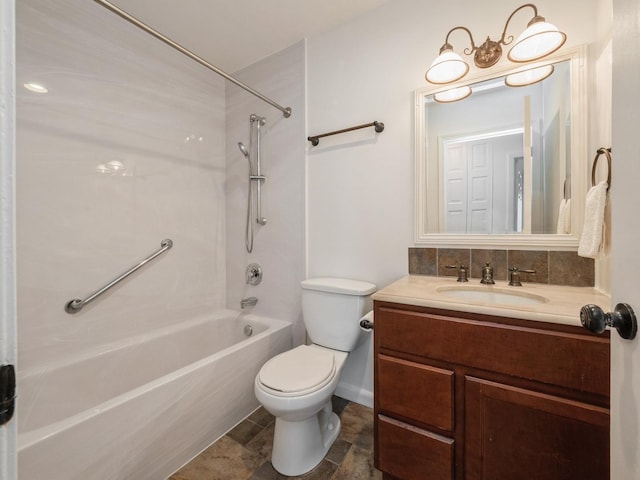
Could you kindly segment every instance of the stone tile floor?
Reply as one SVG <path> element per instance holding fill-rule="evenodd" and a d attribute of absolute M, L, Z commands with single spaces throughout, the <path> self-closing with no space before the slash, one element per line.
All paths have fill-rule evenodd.
<path fill-rule="evenodd" d="M 333 396 L 333 410 L 341 417 L 341 432 L 326 457 L 314 470 L 300 477 L 287 477 L 276 472 L 270 462 L 274 425 L 274 418 L 261 407 L 224 436 L 171 476 L 168 480 L 277 480 L 293 478 L 299 478 L 307 480 L 382 480 L 382 474 L 373 467 L 373 413 L 370 408 Z"/>

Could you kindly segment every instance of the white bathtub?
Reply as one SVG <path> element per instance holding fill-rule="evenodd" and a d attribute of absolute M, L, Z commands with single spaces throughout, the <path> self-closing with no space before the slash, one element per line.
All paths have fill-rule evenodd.
<path fill-rule="evenodd" d="M 253 394 L 253 378 L 267 359 L 291 347 L 291 323 L 224 310 L 210 318 L 192 320 L 114 345 L 92 355 L 73 359 L 38 370 L 21 372 L 18 377 L 18 467 L 20 480 L 95 480 L 145 479 L 156 480 L 165 478 L 226 432 L 259 405 Z M 245 325 L 251 325 L 254 333 L 248 337 L 244 334 Z"/>

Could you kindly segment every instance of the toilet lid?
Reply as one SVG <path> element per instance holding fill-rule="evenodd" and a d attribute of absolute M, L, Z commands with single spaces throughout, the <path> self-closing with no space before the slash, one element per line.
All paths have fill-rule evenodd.
<path fill-rule="evenodd" d="M 273 390 L 288 394 L 300 394 L 317 390 L 331 381 L 336 371 L 334 356 L 331 351 L 309 346 L 303 345 L 274 357 L 264 364 L 259 373 L 260 383 Z"/>

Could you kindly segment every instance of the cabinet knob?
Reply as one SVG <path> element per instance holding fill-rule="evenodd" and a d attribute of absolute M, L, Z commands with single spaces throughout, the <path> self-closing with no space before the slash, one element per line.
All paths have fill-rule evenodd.
<path fill-rule="evenodd" d="M 580 311 L 580 318 L 582 326 L 593 333 L 600 334 L 605 331 L 606 327 L 608 326 L 616 329 L 622 338 L 627 339 L 631 339 L 635 338 L 637 331 L 637 320 L 634 312 L 630 305 L 623 303 L 618 303 L 613 312 L 606 313 L 598 306 L 593 304 L 589 304 L 582 307 Z"/>

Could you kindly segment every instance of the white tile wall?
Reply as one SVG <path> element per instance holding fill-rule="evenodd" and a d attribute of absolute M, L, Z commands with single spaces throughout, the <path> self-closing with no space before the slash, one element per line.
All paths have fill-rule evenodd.
<path fill-rule="evenodd" d="M 230 83 L 227 88 L 226 142 L 227 152 L 226 214 L 227 218 L 226 245 L 228 308 L 238 309 L 241 297 L 257 296 L 259 300 L 252 312 L 294 322 L 294 344 L 303 343 L 304 329 L 301 319 L 301 298 L 300 281 L 304 279 L 305 151 L 305 43 L 302 41 L 237 73 L 236 77 L 283 106 L 292 108 L 292 117 L 284 118 L 281 112 Z M 262 214 L 268 221 L 263 227 L 255 222 L 255 211 L 251 220 L 254 230 L 254 247 L 252 253 L 247 252 L 245 246 L 245 229 L 248 187 L 248 163 L 238 148 L 237 143 L 242 142 L 249 147 L 249 116 L 253 113 L 267 118 L 266 125 L 262 128 L 262 172 L 266 177 L 262 190 Z M 245 267 L 255 261 L 263 268 L 263 282 L 257 286 L 246 285 Z"/>
<path fill-rule="evenodd" d="M 225 82 L 219 77 L 93 3 L 80 0 L 24 0 L 17 4 L 17 84 L 36 81 L 47 85 L 49 94 L 36 94 L 19 87 L 17 102 L 17 167 L 19 368 L 34 368 L 61 357 L 100 347 L 125 337 L 179 321 L 195 314 L 225 307 L 225 191 Z M 159 248 L 162 238 L 172 238 L 175 247 L 75 315 L 66 314 L 62 308 L 68 300 L 88 295 Z M 100 173 L 111 162 L 121 162 L 124 168 L 116 173 Z"/>

